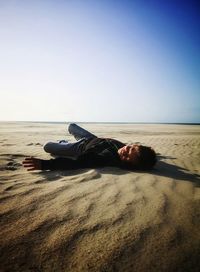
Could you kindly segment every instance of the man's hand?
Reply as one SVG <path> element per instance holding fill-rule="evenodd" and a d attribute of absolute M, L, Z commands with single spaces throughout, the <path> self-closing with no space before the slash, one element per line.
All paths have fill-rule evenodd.
<path fill-rule="evenodd" d="M 35 157 L 27 157 L 22 163 L 25 168 L 27 168 L 27 171 L 39 170 L 43 169 L 41 167 L 41 164 L 42 160 L 34 158 Z"/>

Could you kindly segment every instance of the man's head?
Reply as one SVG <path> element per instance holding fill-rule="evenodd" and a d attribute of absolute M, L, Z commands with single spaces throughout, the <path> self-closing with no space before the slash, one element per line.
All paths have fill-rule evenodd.
<path fill-rule="evenodd" d="M 149 147 L 136 144 L 132 145 L 127 145 L 119 149 L 118 152 L 119 156 L 121 160 L 124 164 L 126 166 L 129 168 L 141 170 L 148 170 L 152 169 L 155 164 L 157 160 L 155 151 L 150 147 Z"/>

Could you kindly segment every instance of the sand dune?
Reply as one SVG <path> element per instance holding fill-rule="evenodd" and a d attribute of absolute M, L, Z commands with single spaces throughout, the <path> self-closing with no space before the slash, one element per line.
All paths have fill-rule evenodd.
<path fill-rule="evenodd" d="M 42 150 L 42 146 L 47 140 L 73 139 L 66 131 L 66 125 L 61 124 L 23 123 L 1 123 L 0 148 L 0 271 L 132 271 L 200 271 L 200 265 L 199 257 L 200 249 L 200 126 L 172 125 L 148 125 L 84 124 L 85 128 L 102 137 L 109 136 L 128 143 L 139 142 L 153 147 L 159 154 L 159 161 L 152 172 L 132 172 L 110 167 L 99 169 L 90 169 L 71 171 L 37 172 L 28 172 L 20 165 L 25 156 L 35 156 L 46 159 L 51 157 Z"/>

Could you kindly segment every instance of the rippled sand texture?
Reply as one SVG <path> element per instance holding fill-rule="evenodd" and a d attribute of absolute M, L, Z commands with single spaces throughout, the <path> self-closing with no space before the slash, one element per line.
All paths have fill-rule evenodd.
<path fill-rule="evenodd" d="M 49 140 L 72 139 L 63 124 L 19 123 L 0 123 L 0 160 L 1 164 L 0 173 L 0 271 L 123 271 L 149 271 L 200 271 L 200 187 L 200 126 L 172 125 L 126 125 L 82 124 L 85 128 L 102 137 L 112 137 L 128 143 L 137 142 L 154 147 L 159 155 L 159 161 L 155 169 L 151 173 L 139 172 L 131 172 L 113 168 L 79 170 L 75 171 L 35 172 L 28 172 L 20 166 L 23 158 L 30 155 L 44 158 L 51 158 L 43 152 L 42 145 Z"/>

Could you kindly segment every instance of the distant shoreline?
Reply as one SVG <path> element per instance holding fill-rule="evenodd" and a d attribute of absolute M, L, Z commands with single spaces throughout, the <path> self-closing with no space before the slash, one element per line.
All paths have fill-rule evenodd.
<path fill-rule="evenodd" d="M 90 122 L 84 121 L 86 122 L 80 121 L 65 121 L 61 122 L 57 121 L 0 121 L 0 123 L 36 123 L 53 124 L 62 124 L 71 123 L 88 124 L 122 124 L 120 125 L 129 124 L 138 124 L 136 125 L 142 124 L 142 125 L 146 124 L 149 125 L 147 124 L 157 125 L 155 124 L 166 125 L 200 125 L 200 123 L 190 123 L 184 122 L 186 123 L 176 122 L 99 122 L 101 121 L 95 122 Z"/>

